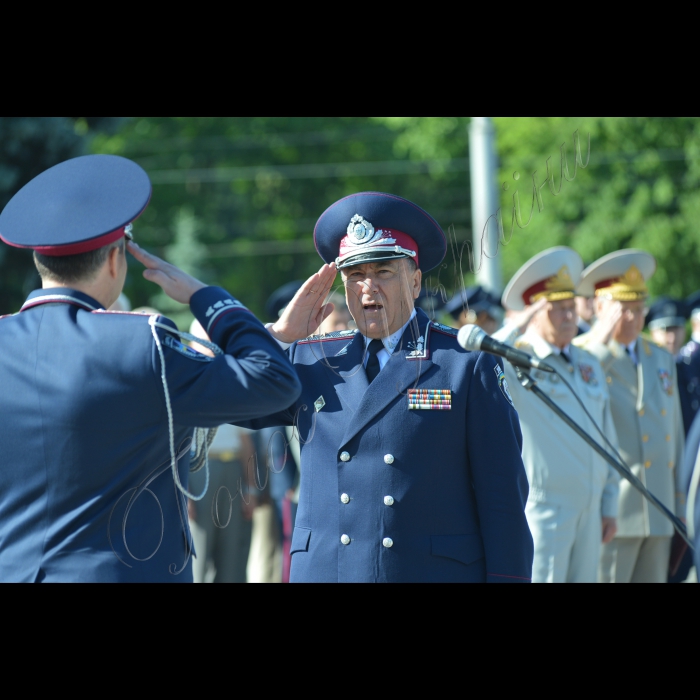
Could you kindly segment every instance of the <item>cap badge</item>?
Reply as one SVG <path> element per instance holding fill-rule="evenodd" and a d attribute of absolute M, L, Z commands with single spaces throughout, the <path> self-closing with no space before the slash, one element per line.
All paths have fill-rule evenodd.
<path fill-rule="evenodd" d="M 347 234 L 351 242 L 357 245 L 367 244 L 373 239 L 375 232 L 374 226 L 358 214 L 356 214 L 351 220 L 347 228 Z"/>
<path fill-rule="evenodd" d="M 568 266 L 564 265 L 560 269 L 556 275 L 547 280 L 545 287 L 546 291 L 552 291 L 556 292 L 563 291 L 572 291 L 575 287 L 569 271 Z"/>

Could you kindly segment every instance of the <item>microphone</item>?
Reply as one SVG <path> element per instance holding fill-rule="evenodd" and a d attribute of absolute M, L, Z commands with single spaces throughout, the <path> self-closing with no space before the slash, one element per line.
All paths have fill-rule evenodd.
<path fill-rule="evenodd" d="M 549 372 L 555 371 L 550 365 L 543 361 L 533 357 L 526 353 L 518 350 L 489 336 L 484 330 L 475 325 L 468 324 L 462 327 L 458 332 L 457 340 L 460 346 L 469 351 L 482 351 L 502 357 L 509 361 L 513 365 L 524 368 L 533 368 Z"/>

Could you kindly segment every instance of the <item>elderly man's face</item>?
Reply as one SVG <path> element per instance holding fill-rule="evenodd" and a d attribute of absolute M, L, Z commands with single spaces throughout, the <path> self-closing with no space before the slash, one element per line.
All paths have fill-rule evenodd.
<path fill-rule="evenodd" d="M 613 339 L 622 345 L 627 346 L 636 341 L 644 326 L 646 314 L 648 313 L 648 308 L 645 300 L 627 301 L 621 302 L 603 298 L 597 299 L 597 316 L 599 316 L 614 304 L 619 304 L 621 308 L 622 314 L 613 331 Z"/>
<path fill-rule="evenodd" d="M 346 297 L 349 310 L 362 334 L 370 338 L 384 338 L 398 331 L 408 320 L 414 308 L 414 302 L 420 293 L 421 281 L 421 273 L 419 269 L 414 270 L 406 258 L 361 264 L 345 268 L 341 272 L 346 289 Z"/>
<path fill-rule="evenodd" d="M 565 299 L 567 300 L 551 301 L 534 317 L 532 322 L 535 329 L 544 340 L 557 347 L 564 348 L 571 342 L 578 332 L 576 309 L 574 299 Z"/>

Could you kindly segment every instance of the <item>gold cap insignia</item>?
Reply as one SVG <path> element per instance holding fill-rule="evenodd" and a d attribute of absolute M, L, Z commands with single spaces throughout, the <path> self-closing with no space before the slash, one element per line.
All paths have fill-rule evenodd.
<path fill-rule="evenodd" d="M 622 277 L 605 280 L 596 284 L 595 296 L 604 297 L 619 301 L 633 301 L 647 298 L 648 294 L 648 290 L 644 277 L 640 271 L 635 265 L 631 265 Z"/>

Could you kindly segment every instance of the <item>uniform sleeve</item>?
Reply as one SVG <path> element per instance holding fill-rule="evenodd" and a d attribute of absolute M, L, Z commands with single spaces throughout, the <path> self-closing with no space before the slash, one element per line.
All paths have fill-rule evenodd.
<path fill-rule="evenodd" d="M 481 352 L 475 364 L 470 387 L 466 418 L 468 453 L 484 545 L 488 582 L 527 582 L 531 580 L 533 557 L 533 541 L 524 512 L 529 488 L 521 455 L 522 437 L 517 413 L 513 407 L 501 365 L 488 355 Z"/>
<path fill-rule="evenodd" d="M 224 290 L 217 287 L 208 287 L 194 293 L 189 306 L 213 342 L 223 350 L 224 354 L 212 359 L 186 348 L 165 331 L 159 331 L 165 362 L 165 374 L 175 424 L 188 426 L 209 427 L 248 420 L 278 412 L 292 405 L 300 394 L 300 383 L 286 355 L 255 316 Z M 154 370 L 159 378 L 162 370 L 158 349 L 154 346 L 153 357 Z"/>
<path fill-rule="evenodd" d="M 513 346 L 519 335 L 519 329 L 513 325 L 507 325 L 492 334 L 492 337 L 500 342 Z"/>
<path fill-rule="evenodd" d="M 617 471 L 613 467 L 606 463 L 607 469 L 607 478 L 603 491 L 601 501 L 601 517 L 612 517 L 616 518 L 618 514 L 619 490 L 620 477 Z M 615 449 L 619 451 L 619 444 L 612 414 L 609 393 L 606 397 L 604 412 L 604 425 L 601 426 L 606 436 Z M 610 449 L 608 445 L 603 446 L 608 450 Z"/>
<path fill-rule="evenodd" d="M 685 434 L 683 418 L 679 395 L 676 390 L 673 396 L 674 431 L 675 451 L 674 469 L 675 483 L 675 512 L 678 517 L 684 518 L 686 514 L 686 490 L 683 481 L 683 471 L 682 467 L 684 458 L 685 446 Z M 676 371 L 675 361 L 671 363 L 672 373 L 672 386 L 678 386 Z"/>

